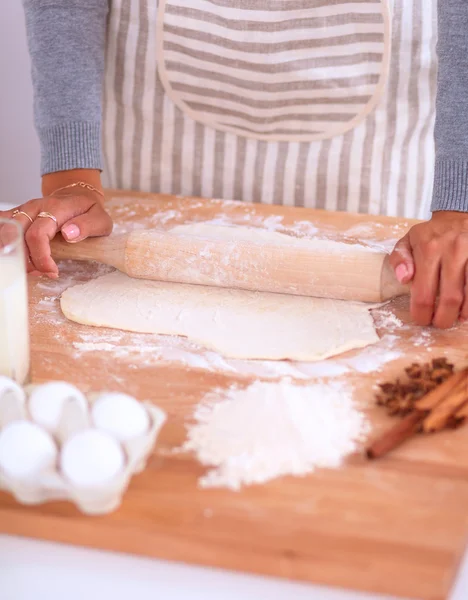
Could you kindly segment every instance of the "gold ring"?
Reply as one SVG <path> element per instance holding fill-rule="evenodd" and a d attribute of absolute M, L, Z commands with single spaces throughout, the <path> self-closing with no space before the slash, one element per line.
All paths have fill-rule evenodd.
<path fill-rule="evenodd" d="M 40 212 L 37 216 L 39 218 L 48 218 L 52 219 L 55 223 L 57 226 L 57 220 L 55 216 L 48 212 L 42 211 L 44 212 Z"/>
<path fill-rule="evenodd" d="M 26 216 L 32 224 L 33 223 L 33 219 L 25 212 L 17 209 L 12 213 L 12 218 L 13 218 L 20 214 Z"/>

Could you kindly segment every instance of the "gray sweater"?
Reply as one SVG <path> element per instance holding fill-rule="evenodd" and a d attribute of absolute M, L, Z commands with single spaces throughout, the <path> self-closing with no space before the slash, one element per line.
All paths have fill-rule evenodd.
<path fill-rule="evenodd" d="M 101 169 L 101 101 L 105 51 L 106 27 L 109 0 L 24 0 L 28 40 L 32 63 L 32 75 L 35 95 L 34 108 L 36 125 L 40 139 L 42 159 L 41 172 L 46 173 L 79 168 Z M 452 210 L 468 212 L 468 0 L 438 0 L 438 54 L 439 64 L 436 125 L 435 132 L 436 156 L 432 210 Z"/>

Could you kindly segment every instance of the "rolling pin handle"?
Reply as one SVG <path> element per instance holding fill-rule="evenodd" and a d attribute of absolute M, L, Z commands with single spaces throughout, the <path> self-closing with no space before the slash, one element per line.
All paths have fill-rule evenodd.
<path fill-rule="evenodd" d="M 118 235 L 106 237 L 89 238 L 78 243 L 72 243 L 65 241 L 60 233 L 51 242 L 52 257 L 56 260 L 91 260 L 100 262 L 114 267 L 126 273 L 126 257 L 125 252 L 128 238 L 128 234 Z"/>

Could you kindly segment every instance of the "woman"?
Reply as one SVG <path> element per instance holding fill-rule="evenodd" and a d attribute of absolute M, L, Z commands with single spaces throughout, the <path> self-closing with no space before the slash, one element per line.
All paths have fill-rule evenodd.
<path fill-rule="evenodd" d="M 416 217 L 427 213 L 433 180 L 433 128 L 436 79 L 435 34 L 435 0 L 281 0 L 158 0 L 28 0 L 24 0 L 34 86 L 36 122 L 42 149 L 43 198 L 33 200 L 6 214 L 23 224 L 31 269 L 55 278 L 59 272 L 50 254 L 49 242 L 60 230 L 67 241 L 76 243 L 90 236 L 109 235 L 113 225 L 102 205 L 101 169 L 111 187 L 181 194 Z M 439 76 L 436 163 L 431 220 L 416 226 L 398 243 L 391 257 L 399 281 L 412 283 L 411 313 L 417 324 L 450 327 L 459 318 L 468 319 L 467 267 L 468 251 L 468 158 L 468 139 L 467 60 L 464 43 L 468 22 L 468 6 L 464 0 L 443 0 L 439 7 Z"/>

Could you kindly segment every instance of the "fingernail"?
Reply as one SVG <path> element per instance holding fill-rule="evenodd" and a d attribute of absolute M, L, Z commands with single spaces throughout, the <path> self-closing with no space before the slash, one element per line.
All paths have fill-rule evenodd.
<path fill-rule="evenodd" d="M 48 272 L 50 273 L 46 273 L 47 277 L 49 277 L 51 279 L 57 279 L 59 277 L 58 273 L 52 272 Z"/>
<path fill-rule="evenodd" d="M 75 225 L 68 225 L 61 230 L 63 236 L 64 236 L 66 240 L 73 240 L 79 237 L 80 233 L 80 232 L 79 228 Z"/>
<path fill-rule="evenodd" d="M 402 283 L 404 279 L 408 276 L 408 270 L 405 264 L 401 264 L 396 268 L 395 273 L 397 278 L 400 283 Z"/>

